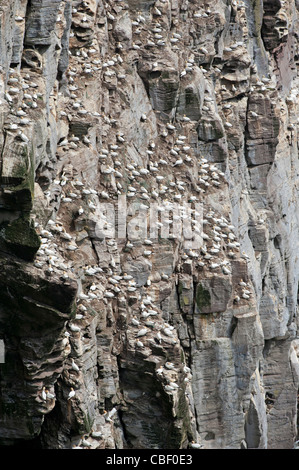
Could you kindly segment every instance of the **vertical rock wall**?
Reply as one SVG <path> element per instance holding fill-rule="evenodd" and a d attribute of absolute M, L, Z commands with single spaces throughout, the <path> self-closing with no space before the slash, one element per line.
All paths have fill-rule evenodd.
<path fill-rule="evenodd" d="M 0 16 L 0 262 L 0 337 L 5 343 L 5 363 L 0 365 L 0 445 L 34 445 L 46 448 L 186 448 L 199 444 L 203 449 L 292 448 L 297 438 L 298 354 L 298 192 L 298 1 L 224 0 L 200 2 L 189 0 L 128 0 L 13 1 L 2 2 Z M 201 245 L 188 246 L 187 223 L 191 224 L 193 234 L 203 234 Z M 142 232 L 142 225 L 153 231 Z"/>

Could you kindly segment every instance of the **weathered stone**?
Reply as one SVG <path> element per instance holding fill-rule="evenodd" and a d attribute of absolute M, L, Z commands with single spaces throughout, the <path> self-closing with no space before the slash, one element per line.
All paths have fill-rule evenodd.
<path fill-rule="evenodd" d="M 247 126 L 248 136 L 246 140 L 247 160 L 249 166 L 258 165 L 262 165 L 268 163 L 272 163 L 274 158 L 276 145 L 278 141 L 277 138 L 279 131 L 279 118 L 274 114 L 270 99 L 260 93 L 250 94 L 248 102 Z"/>
<path fill-rule="evenodd" d="M 60 3 L 60 0 L 48 1 L 50 0 L 42 0 L 42 2 L 35 0 L 30 1 L 30 7 L 26 21 L 26 25 L 25 44 L 28 45 L 42 46 L 49 45 L 52 43 L 57 16 Z"/>
<path fill-rule="evenodd" d="M 28 261 L 32 261 L 36 253 L 40 246 L 40 240 L 34 229 L 28 220 L 20 218 L 10 223 L 4 227 L 4 233 L 3 238 L 5 242 L 9 249 L 19 257 L 23 259 Z"/>
<path fill-rule="evenodd" d="M 225 133 L 224 129 L 223 124 L 219 116 L 217 114 L 212 117 L 204 116 L 201 117 L 197 128 L 198 136 L 199 139 L 206 142 L 215 141 L 221 139 Z"/>
<path fill-rule="evenodd" d="M 0 10 L 0 340 L 4 338 L 5 363 L 1 365 L 0 392 L 0 440 L 2 446 L 57 448 L 84 447 L 87 439 L 91 449 L 154 448 L 188 449 L 194 440 L 205 449 L 243 449 L 292 448 L 297 437 L 299 361 L 297 334 L 298 275 L 298 148 L 297 144 L 298 94 L 298 0 L 245 2 L 206 1 L 204 6 L 195 0 L 106 2 L 101 0 L 43 1 L 12 0 L 2 2 Z M 204 239 L 190 241 L 190 226 L 199 237 L 204 226 Z M 55 398 L 43 398 L 42 390 L 49 390 Z M 118 204 L 123 197 L 128 205 Z"/>
<path fill-rule="evenodd" d="M 232 287 L 230 281 L 225 278 L 218 276 L 214 276 L 210 279 L 203 279 L 198 283 L 196 287 L 195 298 L 195 313 L 205 314 L 212 313 L 224 312 L 226 308 L 231 295 Z"/>

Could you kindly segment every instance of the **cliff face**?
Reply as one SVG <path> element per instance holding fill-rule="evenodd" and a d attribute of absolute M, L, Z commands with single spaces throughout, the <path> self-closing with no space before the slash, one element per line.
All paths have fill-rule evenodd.
<path fill-rule="evenodd" d="M 187 448 L 195 441 L 207 449 L 238 448 L 291 449 L 297 437 L 298 355 L 297 318 L 299 221 L 298 162 L 298 25 L 298 0 L 218 0 L 201 2 L 189 0 L 85 0 L 13 0 L 0 3 L 0 147 L 0 336 L 5 346 L 5 362 L 0 365 L 0 440 L 2 445 L 34 445 L 53 449 L 87 445 L 95 449 L 114 448 Z M 201 244 L 188 240 L 188 228 L 201 237 Z"/>

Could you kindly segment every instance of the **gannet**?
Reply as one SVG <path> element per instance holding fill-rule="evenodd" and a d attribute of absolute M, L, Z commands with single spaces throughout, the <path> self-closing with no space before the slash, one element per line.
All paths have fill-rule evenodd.
<path fill-rule="evenodd" d="M 198 449 L 202 448 L 203 446 L 202 444 L 196 443 L 193 441 L 192 442 L 190 445 L 191 448 Z"/>
<path fill-rule="evenodd" d="M 46 395 L 47 399 L 51 399 L 49 400 L 55 399 L 55 395 L 51 393 L 47 390 L 46 391 Z"/>
<path fill-rule="evenodd" d="M 139 330 L 137 334 L 137 337 L 141 337 L 146 335 L 148 333 L 148 329 L 146 328 L 142 328 L 144 329 Z"/>
<path fill-rule="evenodd" d="M 81 441 L 81 445 L 84 447 L 92 447 L 92 444 L 84 438 L 86 437 L 84 435 L 83 438 Z"/>
<path fill-rule="evenodd" d="M 223 266 L 222 269 L 223 273 L 226 274 L 231 274 L 231 272 L 227 267 Z"/>
<path fill-rule="evenodd" d="M 70 326 L 69 324 L 69 326 L 71 330 L 71 331 L 76 332 L 82 331 L 81 330 L 81 328 L 79 326 L 71 324 Z"/>
<path fill-rule="evenodd" d="M 249 290 L 245 289 L 244 289 L 241 291 L 245 294 L 250 295 L 251 293 Z"/>
<path fill-rule="evenodd" d="M 80 370 L 78 366 L 75 362 L 73 358 L 72 361 L 72 369 L 76 371 L 77 372 L 81 371 Z"/>
<path fill-rule="evenodd" d="M 181 158 L 177 159 L 176 161 L 173 165 L 173 166 L 177 166 L 182 164 L 183 163 L 183 159 Z"/>
<path fill-rule="evenodd" d="M 111 419 L 117 411 L 118 410 L 114 407 L 115 408 L 111 408 L 113 409 L 108 412 L 110 413 L 107 413 L 106 409 L 105 411 L 105 420 L 109 422 L 112 422 L 112 419 Z"/>
<path fill-rule="evenodd" d="M 127 289 L 127 291 L 132 292 L 136 290 L 136 287 L 132 286 L 128 286 Z"/>
<path fill-rule="evenodd" d="M 115 297 L 114 293 L 110 292 L 111 291 L 107 291 L 104 293 L 105 297 L 111 298 Z"/>
<path fill-rule="evenodd" d="M 164 389 L 168 392 L 172 392 L 177 389 L 171 385 L 168 384 L 164 386 Z"/>
<path fill-rule="evenodd" d="M 135 326 L 139 326 L 140 323 L 134 316 L 131 321 L 131 323 Z"/>
<path fill-rule="evenodd" d="M 74 397 L 76 393 L 73 388 L 71 388 L 68 396 L 68 400 Z"/>
<path fill-rule="evenodd" d="M 165 367 L 170 370 L 174 370 L 175 368 L 174 364 L 172 362 L 168 362 L 168 360 L 165 364 Z"/>
<path fill-rule="evenodd" d="M 48 400 L 47 399 L 46 390 L 44 386 L 42 389 L 42 391 L 41 396 L 44 401 Z"/>
<path fill-rule="evenodd" d="M 164 327 L 163 332 L 166 336 L 173 336 L 173 331 L 169 328 L 165 328 Z"/>
<path fill-rule="evenodd" d="M 60 233 L 60 237 L 66 240 L 72 240 L 72 236 L 66 232 L 67 231 L 63 228 L 61 232 Z"/>
<path fill-rule="evenodd" d="M 74 243 L 76 242 L 71 242 L 66 245 L 66 249 L 70 251 L 74 251 L 78 249 L 78 246 Z"/>

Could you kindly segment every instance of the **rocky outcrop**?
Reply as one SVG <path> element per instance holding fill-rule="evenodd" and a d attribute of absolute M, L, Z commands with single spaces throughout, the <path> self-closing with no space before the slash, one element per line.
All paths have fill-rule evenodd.
<path fill-rule="evenodd" d="M 298 6 L 296 1 L 206 1 L 204 6 L 190 0 L 126 1 L 78 0 L 54 1 L 15 0 L 1 5 L 0 52 L 0 259 L 0 338 L 5 344 L 5 363 L 0 365 L 0 441 L 2 446 L 36 446 L 44 448 L 141 449 L 184 449 L 196 446 L 205 449 L 292 449 L 297 438 L 298 396 L 298 326 L 297 305 L 299 269 L 297 256 L 298 234 Z"/>

